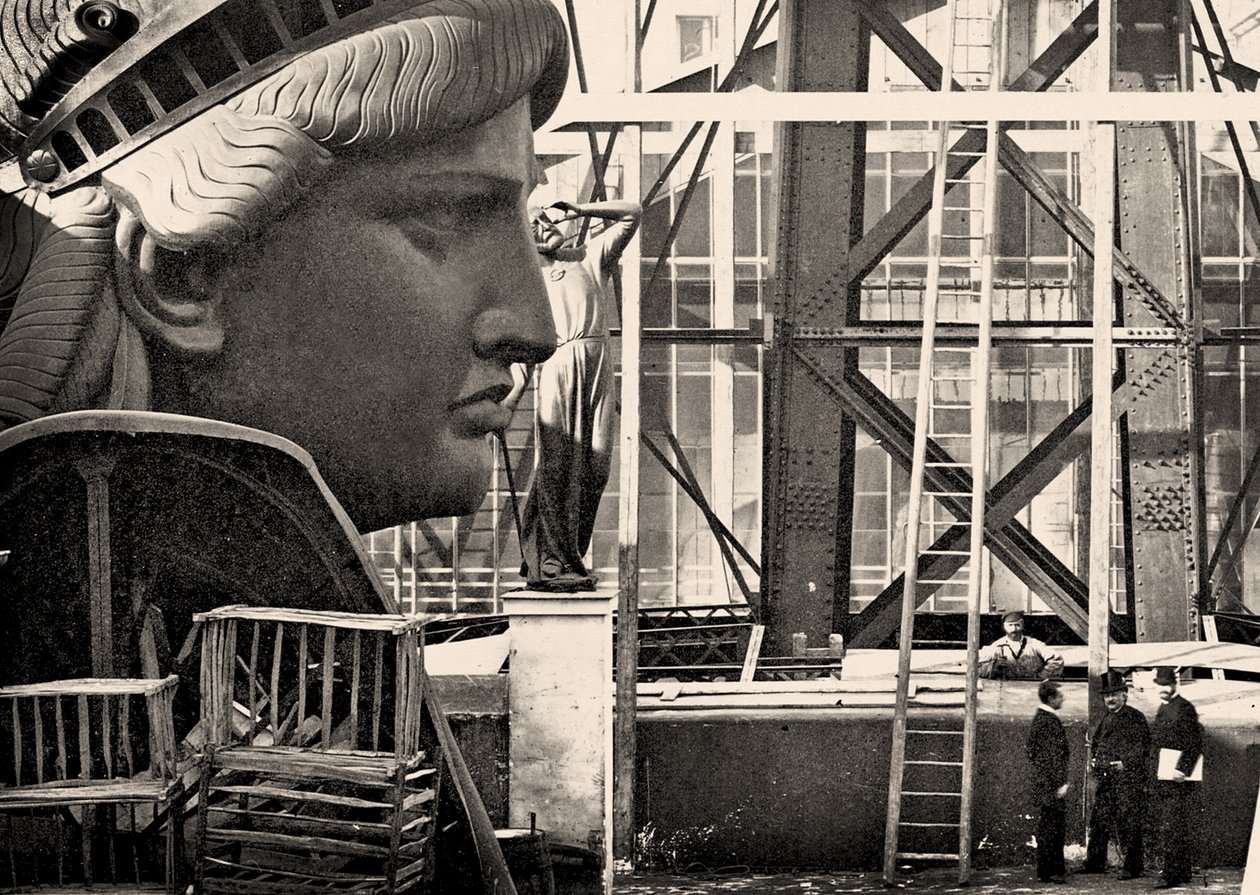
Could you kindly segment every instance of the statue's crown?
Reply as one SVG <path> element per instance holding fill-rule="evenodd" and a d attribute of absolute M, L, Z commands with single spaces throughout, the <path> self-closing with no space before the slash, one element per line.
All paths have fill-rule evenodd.
<path fill-rule="evenodd" d="M 0 166 L 0 191 L 11 192 L 24 186 L 55 193 L 78 184 L 214 105 L 250 86 L 302 55 L 362 31 L 396 14 L 430 5 L 422 0 L 185 0 L 169 3 L 144 22 L 109 0 L 88 0 L 48 34 L 26 68 L 17 106 L 38 121 L 17 150 L 15 161 Z"/>

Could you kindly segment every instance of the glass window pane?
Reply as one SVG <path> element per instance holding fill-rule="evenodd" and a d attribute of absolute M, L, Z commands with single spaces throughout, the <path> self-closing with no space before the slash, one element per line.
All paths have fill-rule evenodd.
<path fill-rule="evenodd" d="M 1027 209 L 1026 194 L 1022 187 L 1006 172 L 999 172 L 997 184 L 998 191 L 997 196 L 998 217 L 995 223 L 998 239 L 997 252 L 1001 257 L 1024 257 L 1027 251 L 1026 230 L 1026 217 Z"/>
<path fill-rule="evenodd" d="M 758 255 L 757 234 L 757 220 L 758 210 L 756 190 L 757 185 L 755 172 L 751 175 L 737 174 L 734 181 L 734 250 L 737 257 L 754 257 Z"/>
<path fill-rule="evenodd" d="M 651 282 L 651 275 L 656 266 L 656 260 L 643 260 L 641 264 L 641 279 L 642 297 L 641 314 L 643 325 L 649 327 L 668 327 L 673 325 L 672 290 L 670 281 L 671 265 L 666 262 L 654 283 Z"/>
<path fill-rule="evenodd" d="M 1203 155 L 1202 159 L 1201 208 L 1202 253 L 1206 256 L 1237 256 L 1239 252 L 1239 187 L 1237 174 L 1224 165 Z"/>
<path fill-rule="evenodd" d="M 641 255 L 646 258 L 654 258 L 659 256 L 671 223 L 669 196 L 658 197 L 658 198 L 645 209 L 640 225 L 641 241 Z"/>
<path fill-rule="evenodd" d="M 1037 256 L 1062 256 L 1068 252 L 1068 237 L 1059 222 L 1037 202 L 1030 201 L 1030 218 L 1031 254 Z M 1063 191 L 1068 193 L 1068 180 L 1066 174 L 1047 174 L 1048 179 Z"/>
<path fill-rule="evenodd" d="M 710 230 L 711 211 L 710 206 L 710 180 L 702 179 L 696 185 L 675 241 L 674 256 L 705 257 L 711 255 Z M 676 194 L 676 206 L 681 204 L 683 190 Z"/>

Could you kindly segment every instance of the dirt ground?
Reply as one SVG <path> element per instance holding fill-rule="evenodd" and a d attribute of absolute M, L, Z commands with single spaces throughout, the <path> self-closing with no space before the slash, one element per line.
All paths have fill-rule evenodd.
<path fill-rule="evenodd" d="M 794 874 L 752 875 L 744 868 L 725 868 L 717 872 L 695 867 L 692 872 L 680 875 L 629 875 L 616 878 L 614 890 L 618 895 L 718 895 L 723 892 L 744 895 L 831 895 L 835 893 L 877 893 L 886 891 L 879 873 Z M 1069 875 L 1063 884 L 1036 883 L 1029 867 L 976 870 L 968 887 L 959 887 L 956 870 L 937 869 L 906 873 L 896 886 L 910 892 L 998 892 L 1003 893 L 1046 892 L 1055 895 L 1133 895 L 1151 892 L 1160 878 L 1154 873 L 1134 880 L 1121 881 L 1113 874 Z M 1191 895 L 1238 895 L 1241 891 L 1242 869 L 1207 869 L 1197 871 L 1191 884 L 1169 891 Z"/>

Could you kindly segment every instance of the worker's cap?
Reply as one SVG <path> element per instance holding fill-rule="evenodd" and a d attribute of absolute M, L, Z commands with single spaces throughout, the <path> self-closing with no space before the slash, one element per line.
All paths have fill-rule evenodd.
<path fill-rule="evenodd" d="M 1156 669 L 1154 677 L 1154 684 L 1161 686 L 1177 685 L 1178 680 L 1177 672 L 1174 667 L 1168 666 L 1163 666 Z"/>
<path fill-rule="evenodd" d="M 1024 617 L 1024 612 L 1021 610 L 1012 610 L 1007 612 L 1001 617 L 1004 624 L 1008 622 L 1017 621 L 1023 621 Z"/>
<path fill-rule="evenodd" d="M 1104 695 L 1112 693 L 1127 691 L 1127 683 L 1124 675 L 1120 672 L 1113 670 L 1108 670 L 1099 677 L 1099 686 L 1100 692 Z"/>

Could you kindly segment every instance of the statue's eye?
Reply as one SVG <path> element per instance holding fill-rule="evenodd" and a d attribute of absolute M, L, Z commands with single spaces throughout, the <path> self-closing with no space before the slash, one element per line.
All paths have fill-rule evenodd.
<path fill-rule="evenodd" d="M 499 186 L 497 180 L 491 183 L 461 184 L 457 181 L 448 185 L 436 185 L 431 189 L 423 189 L 409 194 L 401 191 L 395 193 L 383 216 L 396 227 L 419 249 L 442 262 L 456 244 L 491 229 L 504 220 L 515 221 L 517 190 Z"/>

